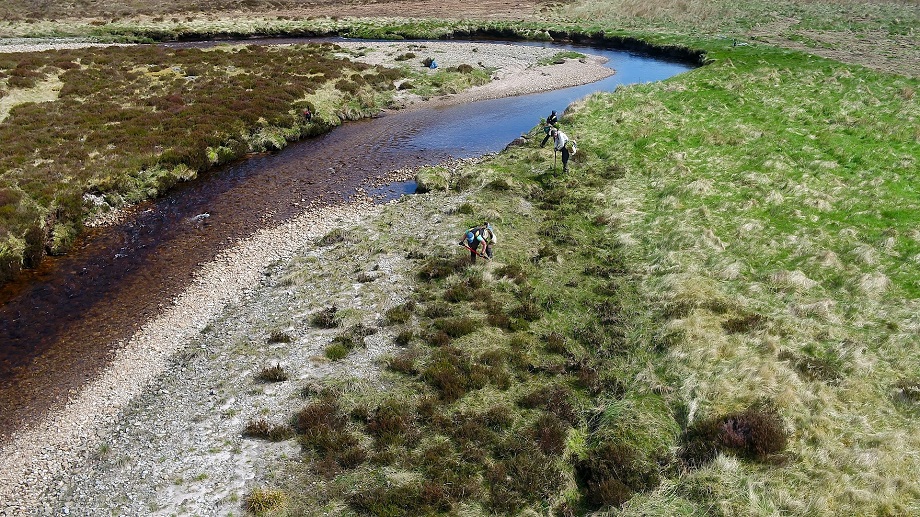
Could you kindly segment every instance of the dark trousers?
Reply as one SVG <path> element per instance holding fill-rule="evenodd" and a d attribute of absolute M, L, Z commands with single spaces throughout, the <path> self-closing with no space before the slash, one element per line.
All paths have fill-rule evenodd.
<path fill-rule="evenodd" d="M 488 259 L 492 259 L 493 255 L 493 246 L 490 242 L 485 246 L 484 254 Z M 470 263 L 476 263 L 477 253 L 478 246 L 476 249 L 469 245 L 470 251 Z"/>
<path fill-rule="evenodd" d="M 570 155 L 569 151 L 567 147 L 563 147 L 561 151 L 562 158 L 560 159 L 562 160 L 563 172 L 567 172 L 567 164 L 569 160 Z"/>

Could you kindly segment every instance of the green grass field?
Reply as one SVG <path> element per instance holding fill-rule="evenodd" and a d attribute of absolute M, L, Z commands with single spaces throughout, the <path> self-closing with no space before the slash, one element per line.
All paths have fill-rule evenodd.
<path fill-rule="evenodd" d="M 442 250 L 418 261 L 416 290 L 398 337 L 404 348 L 386 363 L 385 391 L 339 380 L 310 398 L 294 423 L 308 456 L 295 484 L 321 487 L 305 493 L 289 486 L 283 514 L 334 513 L 388 515 L 452 512 L 473 515 L 497 513 L 667 515 L 911 515 L 920 512 L 919 451 L 920 353 L 916 346 L 920 248 L 917 184 L 920 155 L 918 80 L 753 42 L 660 35 L 653 38 L 707 51 L 709 65 L 662 83 L 629 87 L 583 100 L 563 117 L 563 128 L 580 142 L 569 177 L 552 175 L 550 155 L 533 147 L 516 148 L 453 177 L 451 192 L 428 195 L 490 200 L 487 210 L 471 203 L 441 211 L 446 219 L 429 230 L 441 235 L 490 218 L 502 231 L 501 266 L 464 268 L 444 242 L 424 242 L 404 249 L 409 255 Z"/>
<path fill-rule="evenodd" d="M 286 512 L 392 515 L 455 512 L 472 515 L 529 511 L 563 515 L 607 511 L 627 515 L 909 515 L 920 511 L 920 485 L 916 477 L 920 436 L 917 431 L 920 352 L 915 345 L 920 281 L 916 183 L 918 166 L 916 81 L 775 48 L 717 42 L 706 45 L 711 64 L 662 83 L 630 87 L 582 101 L 563 116 L 563 128 L 580 142 L 570 176 L 553 175 L 551 156 L 530 144 L 453 176 L 454 193 L 428 195 L 490 200 L 444 210 L 445 221 L 428 229 L 441 235 L 488 218 L 502 230 L 501 265 L 467 268 L 446 243 L 426 240 L 403 251 L 418 256 L 440 249 L 417 263 L 413 302 L 399 309 L 403 349 L 386 363 L 385 391 L 341 381 L 312 396 L 295 420 L 309 469 L 295 483 L 323 488 L 305 493 L 291 488 Z M 448 201 L 418 201 L 443 208 Z"/>

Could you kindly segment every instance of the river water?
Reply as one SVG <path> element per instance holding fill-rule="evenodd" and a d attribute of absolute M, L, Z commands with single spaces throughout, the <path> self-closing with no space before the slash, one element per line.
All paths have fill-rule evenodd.
<path fill-rule="evenodd" d="M 0 289 L 0 437 L 4 441 L 21 423 L 41 415 L 92 378 L 111 357 L 119 341 L 126 339 L 186 287 L 199 265 L 213 259 L 223 248 L 261 228 L 275 226 L 303 211 L 308 204 L 329 204 L 346 201 L 361 187 L 384 199 L 413 191 L 411 182 L 371 190 L 368 181 L 400 168 L 435 164 L 449 158 L 467 158 L 501 150 L 514 139 L 533 128 L 551 109 L 561 113 L 568 104 L 593 92 L 615 90 L 616 86 L 662 80 L 690 69 L 693 65 L 627 52 L 553 44 L 537 45 L 604 55 L 617 74 L 596 83 L 539 94 L 476 102 L 463 105 L 387 113 L 382 117 L 344 124 L 324 136 L 291 144 L 279 153 L 254 156 L 203 174 L 199 179 L 181 185 L 162 199 L 137 206 L 126 223 L 89 232 L 72 252 L 63 257 L 48 257 L 39 267 Z"/>

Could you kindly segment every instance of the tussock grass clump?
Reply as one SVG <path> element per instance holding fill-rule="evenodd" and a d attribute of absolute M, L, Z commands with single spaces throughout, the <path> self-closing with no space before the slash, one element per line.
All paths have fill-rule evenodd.
<path fill-rule="evenodd" d="M 489 380 L 487 368 L 473 361 L 468 354 L 457 348 L 447 345 L 439 348 L 433 352 L 429 363 L 423 370 L 421 376 L 424 381 L 437 390 L 443 399 L 449 401 L 454 401 L 460 398 L 470 391 L 480 389 L 487 385 Z"/>
<path fill-rule="evenodd" d="M 399 332 L 394 338 L 394 343 L 400 346 L 407 346 L 415 337 L 415 331 L 411 329 L 406 329 Z"/>
<path fill-rule="evenodd" d="M 440 486 L 429 482 L 396 480 L 388 480 L 382 475 L 373 480 L 369 485 L 362 486 L 348 496 L 348 503 L 354 510 L 371 515 L 426 515 L 445 511 L 450 509 L 450 503 L 445 497 Z"/>
<path fill-rule="evenodd" d="M 431 319 L 442 318 L 453 316 L 453 308 L 446 303 L 440 302 L 435 302 L 426 306 L 424 312 L 424 316 Z"/>
<path fill-rule="evenodd" d="M 244 505 L 246 510 L 257 516 L 267 515 L 271 512 L 278 511 L 284 507 L 288 498 L 286 493 L 280 490 L 272 489 L 256 488 L 245 498 Z"/>
<path fill-rule="evenodd" d="M 605 442 L 590 450 L 586 458 L 579 460 L 575 466 L 576 479 L 585 496 L 585 501 L 590 508 L 597 509 L 604 507 L 617 507 L 629 500 L 636 491 L 652 488 L 658 484 L 659 480 L 655 471 L 640 466 L 635 453 L 632 449 L 613 443 Z"/>
<path fill-rule="evenodd" d="M 452 342 L 452 338 L 446 332 L 438 330 L 438 331 L 429 332 L 429 333 L 425 335 L 425 340 L 430 346 L 438 348 L 448 346 Z"/>
<path fill-rule="evenodd" d="M 527 299 L 522 301 L 510 311 L 511 316 L 531 322 L 539 320 L 543 317 L 544 311 L 542 307 L 532 299 Z"/>
<path fill-rule="evenodd" d="M 765 317 L 759 314 L 753 313 L 749 313 L 729 318 L 722 322 L 721 326 L 728 334 L 740 334 L 759 330 L 765 327 L 767 321 Z"/>
<path fill-rule="evenodd" d="M 346 429 L 347 419 L 338 402 L 330 397 L 324 397 L 309 404 L 294 416 L 294 428 L 299 435 L 299 440 L 304 448 L 313 451 L 314 455 L 313 467 L 316 472 L 327 477 L 334 477 L 343 469 L 353 468 L 365 461 L 368 455 L 358 439 Z"/>
<path fill-rule="evenodd" d="M 344 429 L 346 423 L 346 419 L 342 413 L 341 406 L 335 400 L 330 397 L 324 397 L 312 402 L 303 408 L 296 414 L 294 422 L 295 430 L 299 433 L 303 434 L 319 428 L 334 429 Z"/>
<path fill-rule="evenodd" d="M 489 489 L 488 507 L 493 511 L 512 513 L 528 503 L 546 500 L 555 491 L 562 481 L 562 475 L 556 462 L 543 453 L 536 442 L 526 437 L 511 435 L 498 452 L 498 460 L 485 471 L 485 479 Z"/>
<path fill-rule="evenodd" d="M 580 419 L 579 414 L 574 403 L 574 394 L 568 386 L 561 384 L 555 384 L 553 385 L 543 386 L 539 387 L 522 397 L 518 402 L 521 407 L 532 409 L 542 409 L 553 414 L 562 420 L 567 422 L 571 425 L 578 425 Z"/>
<path fill-rule="evenodd" d="M 348 238 L 348 232 L 342 228 L 335 228 L 317 240 L 317 246 L 330 246 L 338 243 L 345 242 Z"/>
<path fill-rule="evenodd" d="M 508 263 L 498 268 L 495 272 L 498 277 L 503 278 L 507 278 L 511 280 L 516 284 L 521 285 L 525 283 L 528 277 L 527 273 L 521 265 Z"/>
<path fill-rule="evenodd" d="M 695 467 L 707 464 L 721 452 L 728 452 L 759 461 L 766 461 L 785 450 L 787 439 L 787 434 L 782 421 L 776 410 L 769 406 L 752 406 L 745 411 L 712 417 L 695 423 L 686 430 L 682 438 L 681 457 L 689 465 Z"/>
<path fill-rule="evenodd" d="M 338 313 L 338 308 L 335 304 L 319 311 L 311 316 L 310 322 L 313 326 L 321 328 L 334 328 L 339 326 L 341 322 L 341 319 Z"/>
<path fill-rule="evenodd" d="M 815 380 L 834 383 L 850 372 L 851 368 L 845 358 L 835 347 L 818 345 L 810 343 L 802 348 L 801 352 L 783 351 L 778 354 L 778 359 L 789 361 L 802 378 L 809 380 Z"/>
<path fill-rule="evenodd" d="M 490 326 L 513 332 L 521 332 L 527 330 L 529 324 L 526 320 L 518 318 L 513 318 L 504 312 L 504 308 L 500 303 L 494 302 L 490 302 L 486 308 L 487 312 L 486 321 Z"/>
<path fill-rule="evenodd" d="M 433 324 L 436 329 L 443 332 L 452 338 L 458 338 L 469 334 L 475 331 L 479 325 L 477 321 L 469 317 L 463 316 L 464 317 L 445 318 L 441 318 L 434 321 Z"/>
<path fill-rule="evenodd" d="M 403 324 L 410 320 L 416 305 L 415 302 L 411 300 L 391 308 L 386 311 L 384 315 L 384 324 L 387 325 Z"/>
<path fill-rule="evenodd" d="M 547 352 L 557 354 L 564 355 L 568 353 L 567 339 L 564 335 L 558 332 L 551 332 L 544 337 L 543 340 L 545 344 L 545 348 Z"/>
<path fill-rule="evenodd" d="M 628 274 L 629 272 L 623 258 L 616 255 L 608 255 L 603 264 L 589 264 L 584 270 L 584 275 L 608 279 Z"/>
<path fill-rule="evenodd" d="M 418 277 L 422 280 L 428 282 L 445 278 L 469 268 L 470 264 L 468 258 L 463 256 L 456 256 L 452 257 L 436 257 L 428 259 L 419 270 Z"/>
<path fill-rule="evenodd" d="M 368 433 L 374 437 L 378 448 L 384 448 L 390 445 L 400 445 L 415 439 L 419 433 L 415 423 L 415 409 L 401 400 L 389 399 L 378 406 L 368 420 L 366 427 Z"/>
<path fill-rule="evenodd" d="M 664 399 L 656 395 L 621 392 L 618 399 L 607 403 L 603 410 L 593 416 L 589 424 L 588 446 L 577 462 L 575 468 L 576 478 L 590 507 L 619 506 L 635 493 L 649 490 L 658 485 L 663 467 L 671 461 L 673 448 L 676 444 L 680 429 Z M 608 396 L 617 390 L 604 391 Z"/>
<path fill-rule="evenodd" d="M 271 344 L 276 343 L 291 343 L 294 339 L 291 335 L 284 331 L 273 331 L 268 338 L 267 342 Z"/>
<path fill-rule="evenodd" d="M 294 429 L 287 425 L 272 424 L 264 419 L 259 419 L 248 422 L 243 431 L 243 435 L 247 437 L 263 439 L 275 442 L 283 441 L 291 438 L 295 436 Z"/>
<path fill-rule="evenodd" d="M 486 188 L 490 190 L 495 191 L 502 192 L 512 190 L 515 186 L 506 178 L 498 178 L 493 180 L 486 184 Z"/>
<path fill-rule="evenodd" d="M 893 401 L 898 409 L 904 411 L 906 415 L 920 416 L 920 378 L 900 379 L 893 387 Z"/>
<path fill-rule="evenodd" d="M 350 349 L 342 343 L 334 342 L 329 345 L 325 348 L 324 354 L 329 360 L 333 361 L 337 361 L 342 359 L 348 356 Z"/>
<path fill-rule="evenodd" d="M 345 357 L 348 353 L 357 348 L 364 347 L 365 343 L 364 338 L 376 333 L 377 329 L 365 326 L 362 324 L 357 324 L 335 337 L 326 349 L 326 356 L 332 360 L 338 360 Z"/>
<path fill-rule="evenodd" d="M 416 364 L 416 360 L 420 354 L 414 350 L 404 350 L 387 360 L 387 367 L 389 370 L 413 376 L 419 374 Z"/>
<path fill-rule="evenodd" d="M 920 404 L 920 379 L 904 379 L 897 382 L 895 388 L 898 399 L 905 403 Z"/>
<path fill-rule="evenodd" d="M 443 296 L 444 300 L 451 303 L 455 303 L 473 300 L 475 291 L 467 282 L 461 282 L 450 287 L 445 291 Z"/>
<path fill-rule="evenodd" d="M 534 440 L 538 445 L 543 453 L 552 456 L 560 455 L 565 451 L 566 443 L 567 433 L 570 426 L 551 413 L 544 413 L 534 423 L 529 430 Z"/>
<path fill-rule="evenodd" d="M 477 475 L 479 470 L 478 465 L 469 461 L 458 453 L 453 443 L 440 437 L 428 441 L 417 448 L 411 458 L 413 463 L 419 466 L 425 478 L 434 485 L 433 495 L 438 495 L 438 500 L 457 501 L 478 495 L 481 490 Z"/>
<path fill-rule="evenodd" d="M 282 382 L 288 380 L 288 374 L 278 363 L 275 366 L 267 367 L 260 371 L 257 377 L 258 381 L 269 383 Z"/>

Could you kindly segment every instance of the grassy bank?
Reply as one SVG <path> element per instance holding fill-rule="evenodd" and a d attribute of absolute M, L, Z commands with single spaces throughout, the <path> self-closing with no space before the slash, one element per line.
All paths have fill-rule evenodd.
<path fill-rule="evenodd" d="M 914 344 L 917 329 L 918 257 L 916 178 L 918 168 L 917 81 L 770 47 L 704 41 L 711 65 L 661 83 L 629 87 L 587 99 L 565 114 L 562 127 L 580 143 L 570 176 L 553 174 L 551 153 L 532 142 L 484 163 L 459 170 L 435 169 L 425 174 L 447 175 L 452 191 L 405 201 L 377 223 L 379 232 L 418 220 L 425 234 L 393 244 L 416 264 L 409 274 L 415 294 L 381 319 L 400 347 L 373 382 L 341 379 L 305 391 L 306 400 L 290 421 L 305 454 L 303 466 L 270 490 L 254 492 L 248 502 L 269 514 L 304 515 L 327 511 L 339 514 L 500 513 L 581 514 L 599 510 L 632 515 L 907 515 L 920 511 L 917 457 L 904 452 L 919 450 L 920 356 Z M 465 227 L 488 219 L 500 229 L 501 245 L 497 263 L 467 267 L 452 239 Z M 354 329 L 329 342 L 332 360 L 360 349 Z"/>

